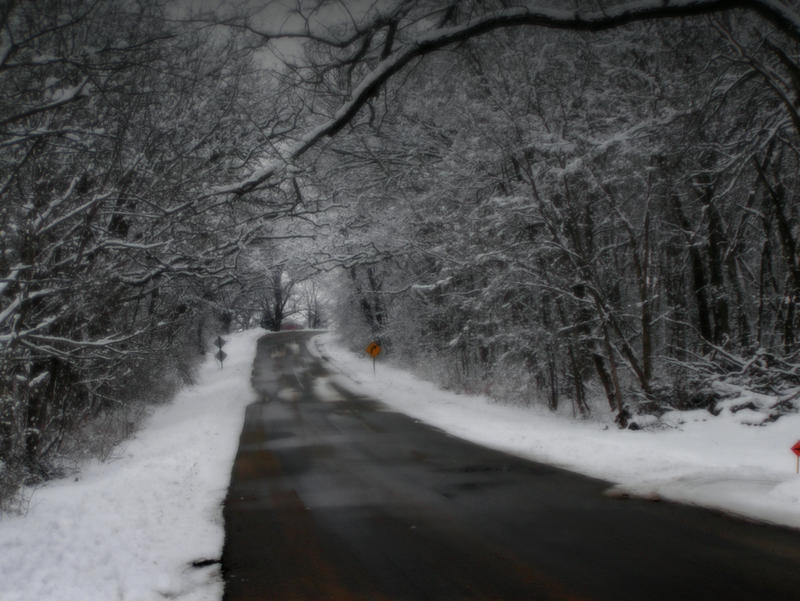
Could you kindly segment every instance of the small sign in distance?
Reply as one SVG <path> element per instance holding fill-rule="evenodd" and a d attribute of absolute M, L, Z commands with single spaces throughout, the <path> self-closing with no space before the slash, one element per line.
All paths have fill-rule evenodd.
<path fill-rule="evenodd" d="M 380 354 L 381 350 L 381 346 L 377 342 L 373 341 L 366 348 L 366 352 L 374 359 Z"/>

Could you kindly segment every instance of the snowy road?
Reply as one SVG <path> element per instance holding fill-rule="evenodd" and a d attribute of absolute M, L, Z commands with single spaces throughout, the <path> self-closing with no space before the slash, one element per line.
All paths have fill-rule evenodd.
<path fill-rule="evenodd" d="M 716 598 L 730 600 L 796 600 L 800 587 L 800 533 L 731 519 L 702 509 L 638 500 L 618 500 L 605 495 L 608 484 L 476 446 L 445 434 L 371 400 L 351 394 L 330 378 L 325 364 L 305 349 L 310 333 L 287 333 L 260 339 L 253 380 L 262 401 L 249 405 L 225 509 L 226 541 L 223 556 L 227 600 L 363 600 L 534 599 L 683 600 Z"/>

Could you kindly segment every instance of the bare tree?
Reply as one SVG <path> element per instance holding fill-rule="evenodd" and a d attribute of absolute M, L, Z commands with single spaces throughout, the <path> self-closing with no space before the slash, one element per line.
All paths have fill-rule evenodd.
<path fill-rule="evenodd" d="M 102 2 L 40 0 L 4 5 L 0 34 L 0 111 L 3 115 L 0 133 L 0 287 L 0 458 L 22 474 L 47 475 L 67 433 L 103 409 L 122 406 L 151 382 L 154 392 L 170 370 L 188 379 L 195 352 L 194 338 L 204 319 L 226 319 L 218 300 L 235 281 L 239 254 L 248 243 L 262 235 L 270 217 L 291 213 L 296 205 L 279 193 L 268 199 L 242 199 L 238 210 L 204 193 L 211 184 L 256 161 L 260 135 L 252 130 L 252 107 L 262 102 L 269 85 L 250 61 L 251 52 L 229 37 L 209 39 L 198 28 L 169 26 L 160 2 Z"/>
<path fill-rule="evenodd" d="M 262 301 L 262 310 L 261 327 L 273 331 L 280 331 L 284 323 L 284 320 L 297 312 L 293 291 L 296 283 L 290 278 L 282 265 L 273 267 L 267 278 L 267 283 Z"/>
<path fill-rule="evenodd" d="M 339 102 L 315 102 L 315 111 L 322 111 L 321 118 L 273 161 L 252 171 L 246 178 L 217 188 L 215 192 L 243 194 L 268 183 L 321 141 L 337 133 L 354 120 L 359 113 L 393 77 L 418 59 L 452 45 L 502 29 L 528 27 L 595 32 L 611 30 L 639 22 L 723 13 L 738 9 L 748 11 L 791 39 L 800 40 L 800 15 L 789 5 L 768 0 L 756 0 L 736 2 L 717 0 L 685 0 L 611 3 L 598 9 L 596 3 L 588 3 L 573 10 L 565 10 L 558 4 L 533 0 L 510 8 L 503 2 L 398 1 L 385 6 L 376 4 L 360 18 L 348 12 L 350 22 L 336 28 L 318 23 L 315 17 L 323 6 L 321 1 L 297 3 L 296 15 L 302 26 L 295 30 L 270 30 L 261 28 L 245 17 L 224 20 L 226 24 L 246 31 L 266 44 L 283 39 L 296 39 L 309 43 L 314 58 L 308 66 L 292 65 L 297 77 L 294 85 L 309 87 L 317 96 L 327 99 L 342 98 Z"/>

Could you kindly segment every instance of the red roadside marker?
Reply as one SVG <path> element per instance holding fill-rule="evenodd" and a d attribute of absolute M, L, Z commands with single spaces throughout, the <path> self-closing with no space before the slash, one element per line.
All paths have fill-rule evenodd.
<path fill-rule="evenodd" d="M 797 441 L 791 448 L 791 450 L 795 453 L 796 457 L 796 473 L 800 473 L 800 441 Z"/>

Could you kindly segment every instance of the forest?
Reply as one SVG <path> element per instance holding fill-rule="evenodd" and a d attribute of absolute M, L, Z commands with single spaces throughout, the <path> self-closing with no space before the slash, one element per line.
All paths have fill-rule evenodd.
<path fill-rule="evenodd" d="M 245 326 L 279 329 L 290 316 L 313 328 L 326 322 L 359 349 L 378 339 L 389 357 L 452 389 L 486 393 L 501 402 L 545 405 L 583 418 L 601 401 L 625 428 L 636 413 L 658 414 L 670 408 L 713 408 L 718 380 L 779 394 L 800 385 L 800 180 L 800 17 L 796 1 L 604 1 L 423 0 L 368 2 L 297 0 L 281 15 L 273 2 L 251 2 L 198 12 L 181 3 L 158 0 L 10 0 L 0 6 L 0 496 L 59 474 L 74 460 L 104 453 L 135 428 L 138 417 L 185 382 L 214 337 Z M 797 409 L 796 399 L 774 406 L 774 418 Z"/>

